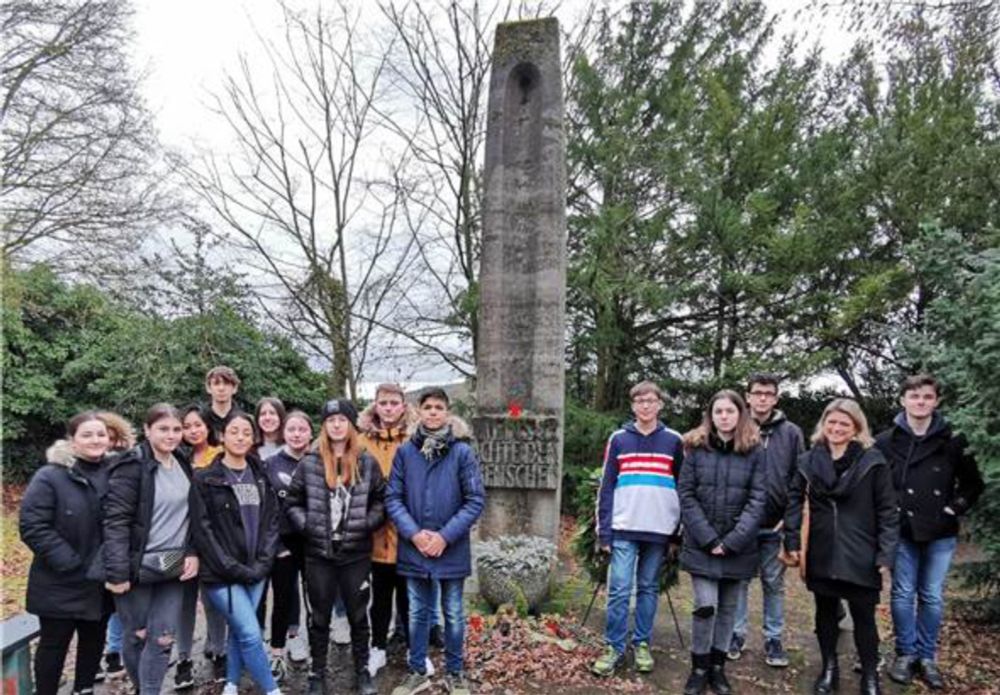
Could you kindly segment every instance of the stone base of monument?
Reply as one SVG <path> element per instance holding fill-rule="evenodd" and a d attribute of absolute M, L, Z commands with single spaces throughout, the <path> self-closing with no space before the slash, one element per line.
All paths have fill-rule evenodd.
<path fill-rule="evenodd" d="M 547 596 L 555 571 L 556 547 L 549 539 L 536 536 L 506 536 L 476 544 L 475 552 L 479 594 L 495 609 L 505 604 L 513 605 L 520 613 L 536 610 Z"/>

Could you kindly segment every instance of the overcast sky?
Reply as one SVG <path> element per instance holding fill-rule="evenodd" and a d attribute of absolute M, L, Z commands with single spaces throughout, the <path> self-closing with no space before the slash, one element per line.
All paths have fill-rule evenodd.
<path fill-rule="evenodd" d="M 281 9 L 275 0 L 135 0 L 134 26 L 136 31 L 135 64 L 146 74 L 142 84 L 147 102 L 155 116 L 162 141 L 169 147 L 190 153 L 196 143 L 220 154 L 229 150 L 231 135 L 228 126 L 211 111 L 212 93 L 219 90 L 225 72 L 234 70 L 240 52 L 248 53 L 251 60 L 260 55 L 260 41 L 257 34 L 270 39 L 281 40 Z M 814 17 L 808 21 L 792 16 L 805 0 L 769 0 L 768 5 L 783 14 L 779 33 L 808 30 L 821 41 L 828 58 L 836 59 L 847 49 L 849 38 L 833 19 L 823 22 Z M 575 25 L 588 4 L 585 0 L 563 0 L 557 14 L 564 29 Z M 396 365 L 374 366 L 366 379 L 382 380 L 408 378 Z M 447 379 L 451 370 L 441 368 L 413 377 L 434 380 Z M 313 3 L 288 0 L 293 7 L 314 7 Z M 372 8 L 375 4 L 368 0 L 363 7 Z"/>
<path fill-rule="evenodd" d="M 156 117 L 161 136 L 168 145 L 185 148 L 192 140 L 210 144 L 223 143 L 228 137 L 225 127 L 214 118 L 208 108 L 211 92 L 218 90 L 225 69 L 232 69 L 239 51 L 254 52 L 259 46 L 255 31 L 267 37 L 279 37 L 281 13 L 276 1 L 269 0 L 135 0 L 136 13 L 135 17 L 137 64 L 148 72 L 144 84 L 146 98 Z M 769 0 L 767 4 L 783 14 L 782 30 L 808 31 L 819 38 L 828 54 L 841 54 L 848 43 L 848 37 L 835 20 L 821 21 L 814 17 L 808 23 L 793 17 L 795 10 L 804 4 L 804 0 Z M 580 0 L 564 0 L 557 15 L 565 27 L 571 25 L 587 3 Z"/>

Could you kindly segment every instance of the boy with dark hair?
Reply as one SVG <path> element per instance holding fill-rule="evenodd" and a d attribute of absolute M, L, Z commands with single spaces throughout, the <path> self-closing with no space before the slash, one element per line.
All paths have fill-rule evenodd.
<path fill-rule="evenodd" d="M 233 410 L 239 410 L 233 400 L 241 382 L 235 371 L 230 367 L 223 365 L 218 365 L 208 371 L 205 378 L 205 389 L 210 397 L 210 405 L 207 409 L 208 426 L 213 430 L 215 441 L 221 441 L 225 421 Z"/>
<path fill-rule="evenodd" d="M 900 535 L 896 551 L 891 592 L 891 609 L 896 639 L 896 658 L 889 671 L 890 678 L 901 683 L 909 683 L 916 673 L 933 689 L 944 688 L 944 681 L 936 662 L 937 640 L 943 613 L 943 592 L 945 580 L 957 542 L 960 516 L 969 511 L 983 491 L 984 483 L 964 436 L 954 433 L 946 419 L 937 411 L 940 400 L 940 383 L 931 374 L 919 374 L 905 378 L 900 387 L 900 400 L 903 410 L 896 416 L 893 426 L 876 437 L 876 444 L 892 466 L 893 482 L 899 499 Z"/>
<path fill-rule="evenodd" d="M 470 529 L 481 514 L 485 503 L 485 492 L 477 456 L 468 441 L 470 429 L 461 419 L 450 413 L 448 396 L 441 388 L 430 388 L 420 394 L 418 411 L 420 423 L 409 439 L 400 446 L 394 455 L 386 499 L 387 511 L 398 532 L 397 573 L 407 578 L 409 609 L 409 676 L 393 690 L 393 695 L 412 695 L 430 688 L 426 659 L 431 617 L 434 610 L 434 581 L 440 582 L 445 626 L 446 679 L 449 692 L 457 695 L 466 695 L 470 691 L 464 676 L 464 619 L 462 601 L 464 581 L 471 573 Z"/>
<path fill-rule="evenodd" d="M 660 571 L 669 541 L 675 536 L 680 520 L 680 505 L 675 483 L 683 457 L 681 434 L 666 427 L 658 418 L 664 404 L 663 393 L 655 383 L 643 380 L 629 391 L 634 419 L 610 435 L 606 446 L 596 512 L 598 541 L 602 552 L 612 553 L 609 575 L 605 651 L 591 666 L 592 672 L 600 676 L 609 676 L 623 663 L 626 646 L 629 604 L 634 583 L 636 587 L 635 627 L 632 639 L 636 669 L 640 672 L 651 672 L 655 665 L 649 647 L 659 594 Z"/>
<path fill-rule="evenodd" d="M 773 667 L 788 667 L 789 659 L 782 643 L 784 620 L 784 580 L 785 566 L 781 561 L 781 530 L 788 499 L 788 485 L 794 473 L 797 458 L 805 449 L 802 431 L 777 408 L 780 393 L 778 377 L 772 374 L 754 374 L 749 378 L 745 396 L 751 415 L 759 427 L 766 462 L 765 475 L 767 502 L 765 513 L 758 536 L 761 584 L 763 597 L 764 662 Z M 740 659 L 744 647 L 749 623 L 748 607 L 749 579 L 740 585 L 733 635 L 727 657 L 732 660 Z"/>

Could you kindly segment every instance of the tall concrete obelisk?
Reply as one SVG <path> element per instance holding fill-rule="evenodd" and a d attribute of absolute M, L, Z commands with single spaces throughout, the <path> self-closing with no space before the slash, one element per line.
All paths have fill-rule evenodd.
<path fill-rule="evenodd" d="M 558 540 L 563 437 L 566 240 L 565 148 L 559 26 L 555 18 L 500 24 L 496 31 L 489 97 L 485 159 L 485 200 L 480 279 L 480 301 L 475 430 L 488 492 L 487 506 L 479 525 L 484 538 L 523 532 Z"/>

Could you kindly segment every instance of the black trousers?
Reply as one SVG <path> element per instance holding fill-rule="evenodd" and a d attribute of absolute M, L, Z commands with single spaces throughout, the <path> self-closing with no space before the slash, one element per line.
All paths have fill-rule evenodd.
<path fill-rule="evenodd" d="M 343 563 L 307 556 L 305 560 L 305 577 L 310 611 L 308 630 L 313 673 L 322 673 L 326 669 L 329 644 L 331 614 L 338 591 L 344 603 L 351 634 L 351 643 L 355 674 L 368 667 L 370 630 L 367 610 L 371 591 L 369 579 L 371 564 L 369 556 L 347 563 Z"/>
<path fill-rule="evenodd" d="M 397 625 L 405 636 L 408 631 L 408 603 L 406 578 L 397 574 L 395 564 L 372 562 L 371 568 L 372 584 L 372 599 L 370 611 L 372 638 L 372 647 L 385 650 L 387 645 L 388 630 L 392 615 L 393 598 L 395 598 Z"/>
<path fill-rule="evenodd" d="M 99 668 L 104 645 L 108 616 L 100 620 L 93 621 L 45 617 L 40 617 L 40 635 L 34 658 L 36 689 L 37 695 L 57 695 L 68 649 L 74 633 L 77 633 L 77 650 L 74 679 L 74 691 L 93 688 L 95 676 Z"/>
<path fill-rule="evenodd" d="M 298 624 L 300 610 L 299 593 L 299 578 L 302 574 L 304 557 L 301 544 L 290 545 L 285 543 L 291 554 L 275 559 L 270 578 L 273 601 L 271 620 L 270 645 L 275 648 L 285 648 L 290 624 Z"/>
<path fill-rule="evenodd" d="M 875 673 L 877 669 L 879 640 L 875 618 L 876 600 L 847 600 L 854 627 L 853 634 L 858 655 L 860 659 L 863 673 Z M 840 631 L 839 624 L 840 597 L 818 594 L 814 594 L 816 607 L 816 632 L 822 654 L 828 658 L 835 655 Z"/>

